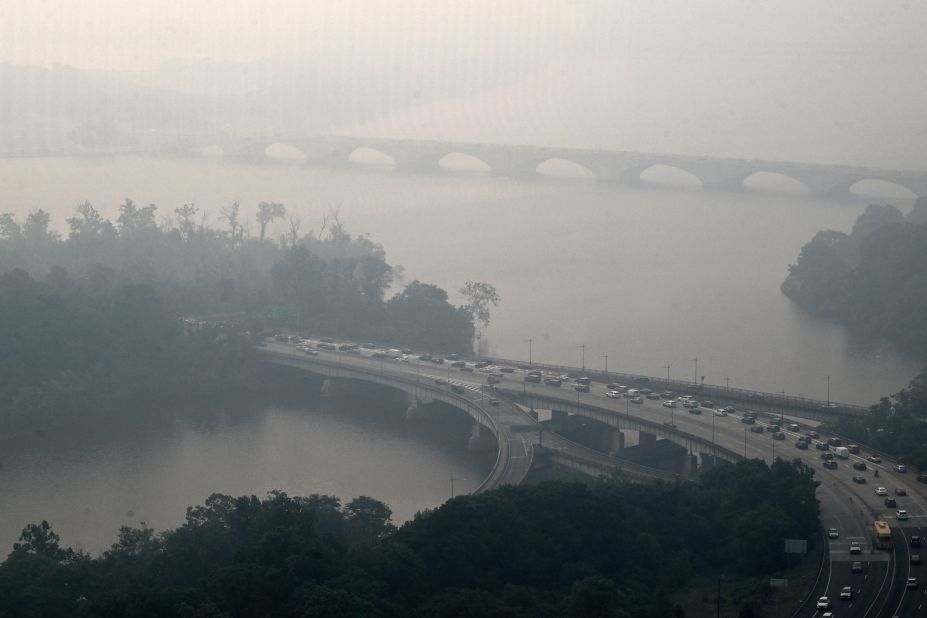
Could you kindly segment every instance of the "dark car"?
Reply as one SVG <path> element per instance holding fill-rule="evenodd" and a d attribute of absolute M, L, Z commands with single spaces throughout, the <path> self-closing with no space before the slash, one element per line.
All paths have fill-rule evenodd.
<path fill-rule="evenodd" d="M 475 362 L 475 367 L 479 369 L 480 368 L 488 367 L 491 363 L 490 361 L 483 360 L 476 363 Z"/>
<path fill-rule="evenodd" d="M 834 454 L 829 452 L 825 452 L 827 453 L 822 453 L 820 456 L 821 459 L 826 461 L 829 460 L 834 460 L 835 458 Z"/>
<path fill-rule="evenodd" d="M 797 448 L 801 450 L 807 450 L 808 446 L 807 442 L 804 441 L 800 441 L 795 444 L 796 448 Z"/>
<path fill-rule="evenodd" d="M 466 363 L 463 361 L 457 360 L 453 362 L 452 361 L 451 366 L 455 368 L 461 368 L 466 366 Z"/>
<path fill-rule="evenodd" d="M 863 462 L 857 461 L 852 464 L 853 468 L 856 470 L 863 471 L 867 470 L 867 465 Z"/>
<path fill-rule="evenodd" d="M 556 387 L 560 387 L 562 383 L 561 379 L 552 377 L 550 378 L 546 378 L 543 382 L 547 385 Z"/>
<path fill-rule="evenodd" d="M 857 562 L 853 562 L 851 568 L 851 572 L 855 573 L 859 573 L 863 572 L 863 567 L 862 562 L 856 561 Z"/>
<path fill-rule="evenodd" d="M 853 482 L 857 483 L 858 484 L 864 484 L 867 482 L 865 477 L 859 476 L 853 476 L 852 478 Z"/>
<path fill-rule="evenodd" d="M 744 416 L 741 418 L 741 422 L 746 424 L 750 424 L 751 425 L 756 423 L 755 418 L 751 416 Z"/>
<path fill-rule="evenodd" d="M 709 408 L 714 408 L 714 404 L 715 405 L 712 401 L 705 401 L 700 404 L 704 407 Z"/>
<path fill-rule="evenodd" d="M 763 427 L 758 425 L 753 425 L 750 429 L 751 432 L 756 433 L 764 433 L 764 431 Z"/>
<path fill-rule="evenodd" d="M 448 354 L 446 358 L 450 361 L 456 361 L 460 360 L 460 358 L 459 354 L 453 353 L 452 354 Z"/>
<path fill-rule="evenodd" d="M 921 540 L 920 536 L 915 535 L 911 537 L 910 542 L 911 547 L 920 547 L 921 545 Z"/>
<path fill-rule="evenodd" d="M 927 473 L 922 473 L 917 474 L 917 481 L 923 483 L 927 483 Z"/>
<path fill-rule="evenodd" d="M 442 364 L 446 361 L 441 357 L 433 357 L 431 360 L 432 363 L 437 364 Z"/>
<path fill-rule="evenodd" d="M 767 426 L 766 431 L 773 433 L 779 432 L 781 428 L 778 424 L 772 424 Z"/>
<path fill-rule="evenodd" d="M 452 384 L 451 387 L 452 392 L 459 394 L 464 394 L 465 390 L 463 386 L 459 384 Z"/>
<path fill-rule="evenodd" d="M 525 375 L 524 380 L 525 382 L 540 383 L 542 379 L 541 373 L 530 373 Z"/>
<path fill-rule="evenodd" d="M 895 498 L 889 497 L 884 498 L 884 503 L 886 507 L 895 508 L 897 505 Z"/>
<path fill-rule="evenodd" d="M 822 463 L 824 467 L 830 469 L 837 469 L 838 465 L 836 460 L 826 460 Z"/>
<path fill-rule="evenodd" d="M 419 360 L 426 361 L 431 361 L 433 357 L 429 354 L 423 354 L 418 357 Z"/>

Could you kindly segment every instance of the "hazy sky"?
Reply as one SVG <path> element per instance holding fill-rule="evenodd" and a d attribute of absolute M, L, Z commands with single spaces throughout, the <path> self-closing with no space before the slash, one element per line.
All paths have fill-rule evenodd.
<path fill-rule="evenodd" d="M 927 167 L 927 36 L 927 2 L 854 0 L 626 0 L 445 0 L 334 0 L 325 2 L 216 0 L 0 0 L 0 61 L 48 66 L 57 63 L 100 69 L 153 69 L 176 58 L 244 62 L 279 57 L 311 62 L 344 74 L 380 67 L 398 67 L 416 73 L 439 93 L 464 83 L 469 93 L 389 112 L 388 117 L 352 130 L 435 137 L 725 153 L 741 156 L 781 157 Z M 396 88 L 419 87 L 397 82 Z"/>

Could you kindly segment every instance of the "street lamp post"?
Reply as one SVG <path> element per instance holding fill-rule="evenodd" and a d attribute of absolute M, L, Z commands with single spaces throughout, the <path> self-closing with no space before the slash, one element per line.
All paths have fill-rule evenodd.
<path fill-rule="evenodd" d="M 718 579 L 717 589 L 716 606 L 716 614 L 717 618 L 720 618 L 721 598 L 721 585 L 722 581 L 725 577 L 724 573 L 720 573 Z"/>
<path fill-rule="evenodd" d="M 669 387 L 670 375 L 670 366 L 669 364 L 663 367 L 667 372 L 667 387 Z"/>
<path fill-rule="evenodd" d="M 747 456 L 747 429 L 745 426 L 744 431 L 744 457 L 746 460 Z"/>
<path fill-rule="evenodd" d="M 528 340 L 529 346 L 529 366 L 533 365 L 532 360 L 532 351 L 533 339 L 529 338 Z"/>
<path fill-rule="evenodd" d="M 827 375 L 827 398 L 826 400 L 828 409 L 830 406 L 830 384 L 831 376 Z"/>
<path fill-rule="evenodd" d="M 608 380 L 608 355 L 607 353 L 602 355 L 602 357 L 604 360 L 605 367 L 605 371 L 606 383 Z"/>
<path fill-rule="evenodd" d="M 585 344 L 581 344 L 580 349 L 581 347 L 582 353 L 581 371 L 584 375 L 585 371 L 585 348 L 586 348 Z"/>
<path fill-rule="evenodd" d="M 697 356 L 693 359 L 691 359 L 694 364 L 694 376 L 693 383 L 696 384 L 698 383 L 698 358 Z"/>
<path fill-rule="evenodd" d="M 712 439 L 711 437 L 712 444 L 714 447 L 715 439 L 715 428 L 716 414 L 712 413 Z"/>

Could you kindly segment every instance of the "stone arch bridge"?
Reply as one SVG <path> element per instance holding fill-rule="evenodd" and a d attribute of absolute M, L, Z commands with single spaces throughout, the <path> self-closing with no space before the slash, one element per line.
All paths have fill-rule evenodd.
<path fill-rule="evenodd" d="M 210 149 L 221 152 L 226 159 L 259 162 L 268 161 L 268 148 L 277 145 L 287 146 L 294 156 L 293 160 L 310 164 L 341 167 L 351 165 L 351 155 L 360 149 L 368 149 L 381 153 L 397 171 L 412 173 L 436 173 L 442 171 L 441 160 L 448 154 L 462 154 L 482 161 L 493 175 L 521 178 L 537 176 L 538 165 L 551 160 L 564 160 L 583 167 L 600 182 L 630 184 L 640 182 L 642 173 L 657 166 L 673 168 L 690 174 L 706 189 L 732 191 L 743 189 L 745 180 L 758 173 L 769 173 L 788 177 L 804 185 L 813 196 L 844 197 L 857 182 L 868 180 L 888 182 L 908 190 L 916 197 L 927 196 L 927 172 L 871 167 L 639 152 L 444 141 L 351 137 L 286 138 L 282 136 L 260 139 L 232 139 L 206 136 L 172 145 L 164 150 L 180 153 Z"/>

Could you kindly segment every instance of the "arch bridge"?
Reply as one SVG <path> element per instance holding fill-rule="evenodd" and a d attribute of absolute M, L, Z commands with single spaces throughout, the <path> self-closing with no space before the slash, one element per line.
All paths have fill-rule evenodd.
<path fill-rule="evenodd" d="M 520 178 L 537 177 L 539 165 L 552 160 L 563 160 L 585 168 L 600 182 L 628 184 L 638 183 L 647 171 L 656 167 L 674 168 L 690 174 L 706 189 L 728 191 L 742 190 L 747 179 L 759 173 L 770 173 L 790 178 L 804 185 L 813 196 L 845 197 L 856 183 L 867 180 L 891 183 L 908 190 L 916 197 L 927 196 L 927 172 L 871 167 L 641 152 L 428 140 L 417 140 L 338 136 L 303 138 L 276 136 L 271 138 L 236 139 L 203 137 L 172 146 L 175 151 L 220 147 L 226 158 L 260 162 L 268 160 L 268 148 L 283 145 L 297 155 L 291 159 L 302 163 L 340 167 L 352 166 L 352 154 L 361 149 L 381 153 L 383 161 L 398 171 L 412 173 L 437 173 L 442 171 L 441 160 L 448 154 L 461 154 L 483 161 L 493 175 Z"/>

